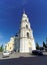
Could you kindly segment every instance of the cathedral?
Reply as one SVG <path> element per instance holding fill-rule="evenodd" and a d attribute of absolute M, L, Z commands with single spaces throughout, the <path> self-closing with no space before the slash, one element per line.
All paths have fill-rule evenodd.
<path fill-rule="evenodd" d="M 31 27 L 28 16 L 26 14 L 24 10 L 21 21 L 20 28 L 18 35 L 16 35 L 12 37 L 11 36 L 10 42 L 11 40 L 11 44 L 9 41 L 9 46 L 7 42 L 6 47 L 5 49 L 8 50 L 9 48 L 9 51 L 15 50 L 20 52 L 21 53 L 31 53 L 33 51 L 31 50 L 36 50 L 36 47 L 33 35 L 33 29 L 32 31 Z M 12 40 L 13 40 L 13 41 L 12 42 Z"/>

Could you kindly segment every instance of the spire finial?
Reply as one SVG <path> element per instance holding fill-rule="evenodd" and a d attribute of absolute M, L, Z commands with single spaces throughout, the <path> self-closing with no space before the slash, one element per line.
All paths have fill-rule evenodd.
<path fill-rule="evenodd" d="M 23 13 L 25 14 L 25 9 L 23 9 Z"/>
<path fill-rule="evenodd" d="M 23 11 L 23 17 L 27 17 L 27 15 L 25 13 L 25 8 Z"/>
<path fill-rule="evenodd" d="M 25 15 L 25 11 L 24 9 L 24 13 Z"/>

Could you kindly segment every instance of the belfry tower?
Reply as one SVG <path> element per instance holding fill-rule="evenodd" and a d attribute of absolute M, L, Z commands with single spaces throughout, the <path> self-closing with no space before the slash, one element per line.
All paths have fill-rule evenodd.
<path fill-rule="evenodd" d="M 33 51 L 31 50 L 36 50 L 35 42 L 34 41 L 33 32 L 30 25 L 29 19 L 25 13 L 25 11 L 24 11 L 21 22 L 20 33 L 20 52 L 23 53 L 29 53 Z"/>

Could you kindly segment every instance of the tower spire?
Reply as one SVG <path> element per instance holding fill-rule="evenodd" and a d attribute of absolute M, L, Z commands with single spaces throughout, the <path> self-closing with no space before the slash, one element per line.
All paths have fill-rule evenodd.
<path fill-rule="evenodd" d="M 27 16 L 25 12 L 25 8 L 23 11 L 23 17 L 26 18 L 27 18 Z"/>
<path fill-rule="evenodd" d="M 24 7 L 23 12 L 25 15 L 25 9 Z"/>
<path fill-rule="evenodd" d="M 25 10 L 23 12 L 25 15 Z"/>

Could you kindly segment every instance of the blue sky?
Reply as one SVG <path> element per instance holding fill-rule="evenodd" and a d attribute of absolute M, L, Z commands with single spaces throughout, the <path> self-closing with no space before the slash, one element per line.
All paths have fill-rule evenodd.
<path fill-rule="evenodd" d="M 18 30 L 19 30 L 21 18 L 22 18 L 23 11 L 25 8 L 25 11 L 29 18 L 31 25 L 32 30 L 33 28 L 34 39 L 35 37 L 35 42 L 38 42 L 41 46 L 42 44 L 42 42 L 45 41 L 45 40 L 47 36 L 47 0 L 0 0 L 0 44 L 4 44 L 9 41 L 11 36 L 15 35 Z"/>

